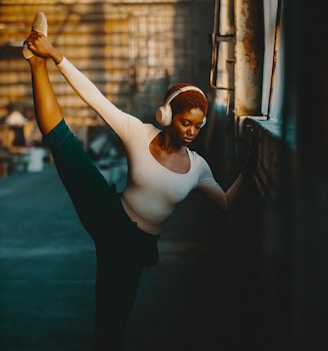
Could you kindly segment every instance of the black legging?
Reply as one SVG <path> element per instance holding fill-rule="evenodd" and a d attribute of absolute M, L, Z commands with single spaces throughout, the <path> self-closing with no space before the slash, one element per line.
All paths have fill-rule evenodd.
<path fill-rule="evenodd" d="M 96 298 L 96 351 L 104 350 L 119 351 L 124 350 L 124 335 L 129 316 L 133 306 L 141 274 L 144 267 L 154 265 L 158 259 L 157 241 L 159 237 L 144 232 L 137 227 L 126 214 L 121 204 L 120 196 L 116 191 L 115 186 L 109 186 L 107 182 L 83 148 L 81 143 L 72 133 L 63 120 L 49 134 L 44 137 L 44 141 L 51 149 L 57 170 L 62 181 L 72 200 L 80 220 L 93 239 L 95 244 L 97 259 Z"/>

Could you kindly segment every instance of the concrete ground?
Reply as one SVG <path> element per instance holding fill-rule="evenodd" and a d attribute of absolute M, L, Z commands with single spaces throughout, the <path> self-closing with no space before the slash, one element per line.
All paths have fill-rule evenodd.
<path fill-rule="evenodd" d="M 0 180 L 0 351 L 92 351 L 93 337 L 95 258 L 93 243 L 80 224 L 70 201 L 52 165 L 47 165 L 43 172 L 14 174 Z M 192 195 L 177 211 L 165 228 L 159 242 L 160 256 L 159 263 L 154 267 L 145 269 L 127 333 L 127 351 L 204 351 L 237 350 L 250 338 L 255 349 L 253 334 L 259 331 L 254 329 L 254 302 L 257 298 L 254 285 L 249 283 L 249 268 L 253 262 L 248 253 L 243 258 L 237 253 L 243 251 L 243 243 L 237 244 L 227 233 L 226 228 L 229 218 L 217 212 L 197 195 Z"/>

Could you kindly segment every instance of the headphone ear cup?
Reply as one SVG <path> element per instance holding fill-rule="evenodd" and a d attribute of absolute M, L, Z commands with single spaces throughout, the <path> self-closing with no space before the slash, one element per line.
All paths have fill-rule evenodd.
<path fill-rule="evenodd" d="M 156 112 L 156 119 L 158 123 L 162 126 L 168 126 L 171 124 L 172 120 L 172 110 L 169 104 L 165 104 L 165 105 L 159 107 Z"/>
<path fill-rule="evenodd" d="M 207 120 L 206 116 L 204 116 L 202 124 L 201 123 L 201 128 L 205 125 Z"/>

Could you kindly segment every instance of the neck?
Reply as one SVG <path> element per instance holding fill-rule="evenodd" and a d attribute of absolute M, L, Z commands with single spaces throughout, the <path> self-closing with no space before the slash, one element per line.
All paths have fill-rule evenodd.
<path fill-rule="evenodd" d="M 170 136 L 164 131 L 163 131 L 159 133 L 157 139 L 157 143 L 160 148 L 168 153 L 172 153 L 181 152 L 181 151 L 185 152 L 187 148 L 186 147 L 174 142 Z"/>

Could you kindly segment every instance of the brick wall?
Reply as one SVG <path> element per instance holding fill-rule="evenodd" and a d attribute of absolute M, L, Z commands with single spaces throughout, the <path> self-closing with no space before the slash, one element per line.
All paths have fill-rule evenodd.
<path fill-rule="evenodd" d="M 165 2 L 149 1 L 83 1 L 75 2 L 64 0 L 60 2 L 52 0 L 44 1 L 17 1 L 3 0 L 0 7 L 0 118 L 7 115 L 13 109 L 17 109 L 29 118 L 33 119 L 33 105 L 30 72 L 28 64 L 21 57 L 21 50 L 19 46 L 29 33 L 32 20 L 36 12 L 40 10 L 46 13 L 49 26 L 49 39 L 62 49 L 63 53 L 89 77 L 105 95 L 121 108 L 134 113 L 142 118 L 151 114 L 161 102 L 168 85 L 181 81 L 193 82 L 207 88 L 210 47 L 207 43 L 207 33 L 211 31 L 212 2 L 207 0 L 191 1 L 169 1 Z M 97 120 L 95 113 L 85 106 L 66 83 L 53 64 L 49 62 L 50 77 L 65 115 L 83 123 L 88 119 Z"/>

